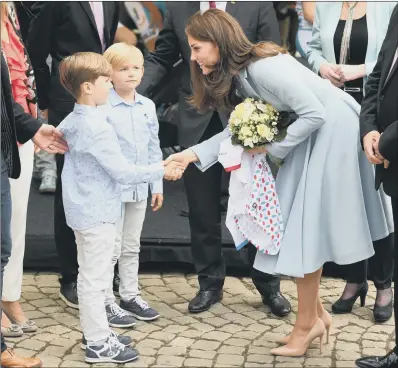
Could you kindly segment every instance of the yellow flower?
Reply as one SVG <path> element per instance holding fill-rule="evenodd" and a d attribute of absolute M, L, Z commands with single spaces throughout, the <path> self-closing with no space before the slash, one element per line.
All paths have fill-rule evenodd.
<path fill-rule="evenodd" d="M 246 126 L 242 127 L 242 128 L 240 132 L 241 134 L 248 137 L 252 136 L 252 132 L 250 128 Z"/>
<path fill-rule="evenodd" d="M 257 127 L 257 131 L 259 135 L 263 138 L 267 136 L 268 134 L 269 136 L 270 130 L 265 124 L 259 124 Z"/>
<path fill-rule="evenodd" d="M 243 102 L 235 107 L 235 109 L 232 114 L 233 114 L 233 117 L 238 119 L 242 119 L 245 113 L 245 106 Z"/>

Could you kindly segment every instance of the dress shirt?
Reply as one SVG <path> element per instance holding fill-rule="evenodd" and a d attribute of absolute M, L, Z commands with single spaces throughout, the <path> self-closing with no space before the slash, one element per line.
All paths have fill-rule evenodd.
<path fill-rule="evenodd" d="M 210 6 L 209 1 L 201 1 L 200 4 L 200 9 L 201 13 L 202 13 L 210 9 Z M 226 9 L 227 2 L 225 1 L 216 1 L 216 8 L 221 10 L 225 11 Z"/>
<path fill-rule="evenodd" d="M 117 94 L 114 89 L 111 89 L 108 102 L 106 106 L 99 108 L 104 110 L 116 132 L 122 152 L 125 157 L 130 164 L 143 166 L 162 162 L 163 157 L 158 136 L 159 128 L 155 104 L 149 99 L 137 93 L 133 103 L 126 101 Z M 148 196 L 148 183 L 140 183 L 133 186 L 123 187 L 122 194 L 122 202 L 132 202 L 145 200 Z M 161 179 L 150 183 L 150 189 L 152 194 L 159 193 L 163 193 L 163 181 Z"/>
<path fill-rule="evenodd" d="M 97 108 L 84 105 L 75 104 L 74 110 L 62 121 L 58 128 L 64 135 L 69 147 L 69 151 L 65 153 L 65 161 L 62 173 L 62 191 L 66 222 L 74 230 L 82 230 L 94 227 L 104 223 L 115 223 L 121 215 L 121 185 L 132 185 L 143 182 L 151 182 L 161 179 L 164 174 L 163 164 L 159 163 L 147 166 L 130 165 L 122 153 L 115 131 L 103 111 Z"/>

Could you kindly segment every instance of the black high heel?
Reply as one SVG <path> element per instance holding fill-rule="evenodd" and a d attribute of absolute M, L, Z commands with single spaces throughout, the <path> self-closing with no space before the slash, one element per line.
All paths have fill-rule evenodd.
<path fill-rule="evenodd" d="M 362 284 L 362 285 L 352 297 L 347 299 L 342 299 L 342 297 L 339 298 L 332 306 L 332 311 L 337 314 L 342 314 L 351 312 L 355 303 L 359 296 L 360 300 L 360 306 L 364 308 L 368 289 L 368 283 L 366 282 Z"/>
<path fill-rule="evenodd" d="M 375 321 L 375 322 L 380 323 L 386 322 L 387 321 L 392 317 L 393 313 L 393 301 L 394 297 L 391 289 L 391 300 L 388 304 L 384 306 L 379 306 L 375 301 L 373 313 Z"/>

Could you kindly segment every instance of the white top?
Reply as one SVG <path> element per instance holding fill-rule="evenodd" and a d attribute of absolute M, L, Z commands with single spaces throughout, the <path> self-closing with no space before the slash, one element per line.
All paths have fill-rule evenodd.
<path fill-rule="evenodd" d="M 209 10 L 210 6 L 209 1 L 201 1 L 200 4 L 200 9 L 201 13 L 205 12 L 205 11 Z M 216 8 L 221 10 L 225 11 L 226 9 L 227 2 L 225 1 L 216 1 Z"/>

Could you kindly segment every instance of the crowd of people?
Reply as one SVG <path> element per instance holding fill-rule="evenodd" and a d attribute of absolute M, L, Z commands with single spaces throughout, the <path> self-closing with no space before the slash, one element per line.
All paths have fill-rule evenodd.
<path fill-rule="evenodd" d="M 18 301 L 21 295 L 27 206 L 34 165 L 41 176 L 41 192 L 54 192 L 54 236 L 60 262 L 60 298 L 69 306 L 80 310 L 86 361 L 124 363 L 139 358 L 129 336 L 118 335 L 109 327 L 130 328 L 139 320 L 150 321 L 161 317 L 140 295 L 138 279 L 140 237 L 148 202 L 155 212 L 163 206 L 163 180 L 184 180 L 188 204 L 192 257 L 198 277 L 199 291 L 187 306 L 190 313 L 202 313 L 221 300 L 225 274 L 221 235 L 221 202 L 229 179 L 218 160 L 219 144 L 229 137 L 228 116 L 243 96 L 265 100 L 278 110 L 296 113 L 284 139 L 253 150 L 252 154 L 269 154 L 285 162 L 276 174 L 276 189 L 284 222 L 284 235 L 279 253 L 273 256 L 260 253 L 253 244 L 246 245 L 252 280 L 265 304 L 280 318 L 291 313 L 291 306 L 280 290 L 280 275 L 295 277 L 298 291 L 298 314 L 292 334 L 281 340 L 281 346 L 271 351 L 272 355 L 303 356 L 314 339 L 328 335 L 333 317 L 323 308 L 318 292 L 324 262 L 348 265 L 347 284 L 341 296 L 332 306 L 333 313 L 350 313 L 358 297 L 364 306 L 370 272 L 377 291 L 373 312 L 375 323 L 390 320 L 395 306 L 392 285 L 398 248 L 394 232 L 397 216 L 398 119 L 396 106 L 398 87 L 398 8 L 396 3 L 341 2 L 329 3 L 299 2 L 292 4 L 299 18 L 294 54 L 285 47 L 276 7 L 272 2 L 82 2 L 2 2 L 1 25 L 2 57 L 2 259 L 2 366 L 41 367 L 40 358 L 20 358 L 7 348 L 4 338 L 37 331 L 37 325 L 26 317 Z M 156 105 L 151 99 L 180 59 L 177 126 L 179 151 L 163 162 Z M 395 348 L 384 357 L 369 357 L 356 361 L 359 367 L 397 367 L 398 352 Z M 120 295 L 120 305 L 116 303 L 115 293 Z"/>

